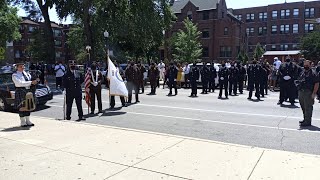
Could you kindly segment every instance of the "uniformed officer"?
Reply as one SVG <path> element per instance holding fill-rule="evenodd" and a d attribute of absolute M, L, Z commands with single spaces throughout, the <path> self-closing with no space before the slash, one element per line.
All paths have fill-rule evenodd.
<path fill-rule="evenodd" d="M 73 100 L 75 99 L 77 107 L 79 119 L 75 121 L 77 121 L 86 120 L 83 116 L 82 101 L 82 90 L 81 85 L 84 81 L 83 75 L 76 68 L 76 63 L 74 60 L 70 60 L 69 63 L 69 68 L 65 75 L 64 76 L 64 87 L 66 90 L 66 103 L 67 107 L 66 114 L 66 119 L 69 120 L 71 119 L 71 115 L 72 109 Z"/>
<path fill-rule="evenodd" d="M 139 77 L 139 86 L 138 84 L 139 88 L 139 92 L 141 87 L 142 90 L 142 93 L 144 93 L 144 74 L 146 71 L 145 66 L 144 68 L 144 64 L 143 66 L 139 60 L 137 66 Z"/>
<path fill-rule="evenodd" d="M 225 96 L 227 100 L 228 98 L 228 82 L 229 74 L 229 70 L 226 66 L 225 62 L 222 63 L 222 68 L 220 69 L 218 74 L 219 80 L 219 86 L 220 88 L 219 97 L 217 98 L 221 99 L 222 97 L 222 92 L 224 88 L 225 92 Z"/>
<path fill-rule="evenodd" d="M 168 95 L 169 96 L 173 95 L 172 94 L 172 88 L 176 89 L 175 90 L 175 95 L 179 94 L 178 93 L 177 88 L 177 76 L 178 72 L 177 67 L 173 64 L 175 63 L 171 62 L 166 74 L 168 80 L 167 80 L 170 91 Z"/>
<path fill-rule="evenodd" d="M 319 77 L 320 75 L 320 61 L 319 61 L 317 66 L 316 71 Z M 320 104 L 320 87 L 317 94 L 318 97 L 317 98 L 319 101 Z"/>
<path fill-rule="evenodd" d="M 203 62 L 203 66 L 201 70 L 200 71 L 201 76 L 202 88 L 202 93 L 200 94 L 207 94 L 208 92 L 208 85 L 210 77 L 209 78 L 210 74 L 210 71 L 208 67 L 206 62 Z"/>
<path fill-rule="evenodd" d="M 135 93 L 135 97 L 136 103 L 139 103 L 139 82 L 140 75 L 139 71 L 137 67 L 133 61 L 131 61 L 130 66 L 128 66 L 125 72 L 126 80 L 127 80 L 128 96 L 128 103 L 131 103 L 132 101 L 132 92 L 134 89 Z"/>
<path fill-rule="evenodd" d="M 159 77 L 159 73 L 160 73 L 155 63 L 151 63 L 150 69 L 148 71 L 148 75 L 150 82 L 151 87 L 151 91 L 150 95 L 155 95 L 156 93 L 157 81 Z"/>
<path fill-rule="evenodd" d="M 243 94 L 243 87 L 246 75 L 246 69 L 245 69 L 240 61 L 238 61 L 237 66 L 237 67 L 239 71 L 238 78 L 238 82 L 239 90 L 240 94 Z"/>
<path fill-rule="evenodd" d="M 262 97 L 263 97 L 268 94 L 268 77 L 270 73 L 271 70 L 270 69 L 267 63 L 265 62 L 262 63 L 262 68 L 261 75 L 262 75 L 260 83 L 260 93 Z"/>
<path fill-rule="evenodd" d="M 112 95 L 110 97 L 110 109 L 113 109 L 115 105 L 115 97 L 116 96 Z M 121 100 L 122 107 L 126 107 L 126 104 L 124 96 L 119 96 L 120 98 L 120 102 Z M 115 62 L 114 64 L 117 70 L 120 72 L 120 71 L 118 63 Z M 122 73 L 120 73 L 121 76 L 124 80 L 124 74 Z M 107 82 L 108 87 L 109 86 L 109 82 Z"/>
<path fill-rule="evenodd" d="M 213 62 L 212 62 L 210 67 L 209 70 L 209 92 L 211 92 L 211 89 L 213 93 L 215 90 L 216 85 L 215 84 L 215 80 L 217 77 L 217 72 Z"/>
<path fill-rule="evenodd" d="M 99 114 L 100 113 L 102 113 L 102 99 L 101 95 L 102 87 L 102 73 L 98 70 L 97 65 L 95 62 L 91 65 L 91 77 L 89 89 L 91 100 L 91 114 L 94 114 L 95 108 L 95 97 L 97 97 L 98 105 Z"/>
<path fill-rule="evenodd" d="M 232 95 L 232 91 L 233 91 L 233 95 L 237 95 L 237 83 L 238 81 L 239 71 L 237 67 L 236 68 L 234 62 L 231 62 L 231 67 L 229 69 L 230 74 L 229 77 L 229 95 Z"/>
<path fill-rule="evenodd" d="M 255 95 L 259 101 L 260 99 L 260 87 L 259 87 L 261 79 L 262 74 L 261 76 L 262 69 L 260 65 L 258 65 L 256 60 L 254 60 L 252 64 L 249 66 L 247 71 L 248 73 L 248 83 L 249 95 L 248 99 L 252 100 L 252 97 L 254 89 L 255 89 Z"/>
<path fill-rule="evenodd" d="M 196 63 L 194 62 L 190 70 L 189 76 L 191 87 L 191 96 L 189 97 L 193 97 L 193 96 L 197 97 L 197 82 L 199 79 L 200 72 L 197 66 L 196 67 Z"/>
<path fill-rule="evenodd" d="M 320 80 L 319 77 L 315 71 L 311 70 L 311 61 L 307 60 L 304 63 L 304 69 L 298 78 L 299 79 L 295 81 L 295 83 L 299 90 L 299 100 L 304 117 L 304 121 L 300 121 L 300 126 L 311 126 L 312 117 L 314 101 L 317 92 L 319 88 L 319 84 Z"/>
<path fill-rule="evenodd" d="M 286 59 L 286 63 L 285 63 L 281 65 L 279 70 L 280 82 L 280 93 L 278 105 L 282 105 L 282 104 L 288 97 L 292 106 L 295 102 L 294 82 L 294 78 L 296 70 L 297 67 L 292 63 L 290 57 L 287 57 Z"/>
<path fill-rule="evenodd" d="M 33 81 L 31 76 L 27 71 L 26 73 L 24 63 L 17 63 L 17 70 L 16 72 L 12 74 L 12 79 L 14 83 L 15 87 L 15 100 L 14 105 L 16 110 L 17 109 L 19 114 L 21 123 L 21 127 L 23 127 L 34 126 L 34 125 L 30 120 L 30 116 L 31 112 L 26 109 L 24 111 L 22 107 L 24 107 L 26 102 L 26 95 L 28 92 L 32 92 L 34 97 L 34 90 L 33 92 L 31 86 L 35 86 L 41 80 L 38 78 L 34 80 Z M 35 106 L 35 102 L 29 105 Z"/>

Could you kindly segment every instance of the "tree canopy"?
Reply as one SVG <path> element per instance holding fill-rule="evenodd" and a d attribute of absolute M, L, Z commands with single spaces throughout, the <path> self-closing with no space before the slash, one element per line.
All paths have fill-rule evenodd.
<path fill-rule="evenodd" d="M 301 39 L 301 46 L 300 44 L 301 50 L 302 50 L 305 57 L 306 58 L 312 60 L 319 60 L 320 54 L 320 33 L 319 31 L 315 31 L 313 32 L 308 34 Z"/>
<path fill-rule="evenodd" d="M 263 47 L 262 47 L 260 43 L 259 42 L 256 46 L 254 53 L 254 58 L 257 60 L 259 60 L 265 52 Z"/>
<path fill-rule="evenodd" d="M 0 4 L 0 47 L 3 46 L 5 46 L 7 41 L 11 41 L 16 40 L 21 38 L 21 34 L 19 32 L 19 28 L 21 20 L 18 16 L 17 13 L 17 8 L 11 7 L 7 5 L 5 1 L 2 1 Z"/>
<path fill-rule="evenodd" d="M 201 32 L 199 32 L 196 25 L 192 23 L 189 19 L 185 19 L 187 20 L 184 20 L 185 31 L 181 30 L 174 36 L 172 40 L 173 50 L 173 57 L 174 57 L 176 61 L 181 61 L 190 63 L 196 60 L 201 56 L 202 52 L 202 47 L 199 39 L 200 37 Z"/>

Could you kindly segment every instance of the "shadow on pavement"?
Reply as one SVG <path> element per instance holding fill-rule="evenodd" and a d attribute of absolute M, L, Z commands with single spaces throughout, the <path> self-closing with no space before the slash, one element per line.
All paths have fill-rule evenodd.
<path fill-rule="evenodd" d="M 316 126 L 310 126 L 308 127 L 300 127 L 299 131 L 300 130 L 304 130 L 315 131 L 320 131 L 320 128 Z"/>
<path fill-rule="evenodd" d="M 50 106 L 44 105 L 39 105 L 35 111 L 33 112 L 36 112 L 44 110 L 51 108 Z"/>
<path fill-rule="evenodd" d="M 280 104 L 280 107 L 292 109 L 296 109 L 301 107 L 294 105 L 286 105 L 282 104 L 281 106 Z"/>
<path fill-rule="evenodd" d="M 101 116 L 101 117 L 104 116 L 117 116 L 126 114 L 126 112 L 112 111 L 108 111 L 104 112 Z"/>
<path fill-rule="evenodd" d="M 31 127 L 24 127 L 16 126 L 18 127 L 14 127 L 6 128 L 0 131 L 3 132 L 10 132 L 19 131 L 30 130 Z"/>

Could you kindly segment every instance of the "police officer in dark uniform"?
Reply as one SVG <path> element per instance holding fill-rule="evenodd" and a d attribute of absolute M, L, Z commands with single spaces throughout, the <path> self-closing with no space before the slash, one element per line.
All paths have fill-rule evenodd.
<path fill-rule="evenodd" d="M 232 95 L 232 91 L 233 91 L 233 95 L 237 95 L 237 84 L 239 73 L 239 71 L 237 67 L 236 68 L 234 62 L 231 62 L 231 67 L 229 69 L 230 74 L 229 77 L 229 95 Z"/>
<path fill-rule="evenodd" d="M 189 97 L 193 97 L 193 96 L 197 97 L 197 80 L 199 80 L 199 76 L 200 72 L 197 66 L 196 67 L 196 63 L 194 61 L 193 65 L 190 70 L 189 77 L 190 82 L 191 86 L 191 96 Z"/>
<path fill-rule="evenodd" d="M 150 95 L 155 95 L 156 93 L 157 83 L 160 73 L 155 63 L 151 63 L 150 69 L 148 71 L 148 75 L 150 82 L 151 87 L 151 91 Z"/>
<path fill-rule="evenodd" d="M 229 73 L 230 75 L 229 70 L 226 66 L 225 62 L 222 63 L 222 68 L 220 69 L 218 74 L 219 80 L 219 86 L 220 88 L 219 97 L 217 98 L 221 99 L 222 97 L 222 92 L 224 88 L 225 92 L 225 96 L 227 100 L 228 98 L 228 83 Z"/>
<path fill-rule="evenodd" d="M 171 62 L 166 74 L 167 76 L 168 82 L 167 80 L 170 91 L 168 95 L 169 96 L 173 95 L 172 94 L 172 88 L 176 89 L 175 90 L 175 95 L 179 94 L 178 93 L 177 88 L 177 81 L 176 83 L 178 71 L 173 62 Z"/>
<path fill-rule="evenodd" d="M 298 78 L 295 82 L 296 85 L 299 91 L 299 100 L 304 117 L 304 120 L 299 122 L 301 127 L 302 126 L 311 126 L 312 117 L 314 101 L 317 92 L 319 88 L 319 84 L 320 80 L 319 77 L 316 72 L 311 69 L 311 61 L 307 60 L 304 63 L 304 69 Z"/>
<path fill-rule="evenodd" d="M 317 66 L 316 71 L 319 77 L 320 75 L 320 61 L 319 61 Z M 319 101 L 320 104 L 320 89 L 319 89 L 317 94 L 317 98 Z"/>
<path fill-rule="evenodd" d="M 201 70 L 200 71 L 201 76 L 202 88 L 202 93 L 200 94 L 207 94 L 208 92 L 208 87 L 209 80 L 210 76 L 209 78 L 210 73 L 209 75 L 210 71 L 209 68 L 207 66 L 206 62 L 203 62 L 203 66 Z"/>
<path fill-rule="evenodd" d="M 66 90 L 66 103 L 67 107 L 66 114 L 66 119 L 69 120 L 71 119 L 71 115 L 73 100 L 75 99 L 77 107 L 79 119 L 76 121 L 86 120 L 83 116 L 82 101 L 82 92 L 81 85 L 84 81 L 83 75 L 77 70 L 76 69 L 76 64 L 74 60 L 70 60 L 69 63 L 69 68 L 65 75 L 64 76 L 64 87 Z"/>
<path fill-rule="evenodd" d="M 130 66 L 128 66 L 125 72 L 127 82 L 128 94 L 128 103 L 131 103 L 132 99 L 132 92 L 134 89 L 135 93 L 135 97 L 136 103 L 139 103 L 139 85 L 140 75 L 139 71 L 137 67 L 133 61 L 131 61 Z"/>
<path fill-rule="evenodd" d="M 280 95 L 278 105 L 282 105 L 282 104 L 288 97 L 291 105 L 294 105 L 295 101 L 294 83 L 294 79 L 296 70 L 297 67 L 292 63 L 290 57 L 287 57 L 286 59 L 286 63 L 285 63 L 281 65 L 279 70 L 280 80 Z"/>
<path fill-rule="evenodd" d="M 138 84 L 139 88 L 139 92 L 141 87 L 142 90 L 142 95 L 144 92 L 144 74 L 146 71 L 145 66 L 144 68 L 144 64 L 143 66 L 140 61 L 139 61 L 137 65 L 137 67 L 139 75 L 139 86 Z"/>
<path fill-rule="evenodd" d="M 252 64 L 249 67 L 247 71 L 248 73 L 248 83 L 249 95 L 248 99 L 252 100 L 252 97 L 254 89 L 255 89 L 255 95 L 259 101 L 260 99 L 260 87 L 259 87 L 262 75 L 262 67 L 259 65 L 258 65 L 256 60 L 254 60 Z"/>
<path fill-rule="evenodd" d="M 101 95 L 102 87 L 101 85 L 102 81 L 102 76 L 101 72 L 97 69 L 97 66 L 95 62 L 91 65 L 91 79 L 89 88 L 90 90 L 90 94 L 91 100 L 90 98 L 91 104 L 91 114 L 94 114 L 95 108 L 95 97 L 97 97 L 98 105 L 99 114 L 100 113 L 102 113 L 102 99 Z"/>
<path fill-rule="evenodd" d="M 240 61 L 237 63 L 237 67 L 239 71 L 238 76 L 238 82 L 239 90 L 240 94 L 243 94 L 243 87 L 245 79 L 246 74 L 246 70 L 243 66 Z"/>
<path fill-rule="evenodd" d="M 260 93 L 262 97 L 263 97 L 268 94 L 268 76 L 270 73 L 270 69 L 265 61 L 264 63 L 263 61 L 262 65 L 262 69 L 261 73 L 262 77 L 261 78 L 260 89 Z"/>
<path fill-rule="evenodd" d="M 212 62 L 210 67 L 209 70 L 209 92 L 211 92 L 211 89 L 213 93 L 215 90 L 215 85 L 216 87 L 215 82 L 215 80 L 217 76 L 217 72 L 214 66 L 214 63 Z"/>

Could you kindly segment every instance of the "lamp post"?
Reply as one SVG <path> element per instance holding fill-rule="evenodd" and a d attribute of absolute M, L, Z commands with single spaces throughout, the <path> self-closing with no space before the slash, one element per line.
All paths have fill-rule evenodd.
<path fill-rule="evenodd" d="M 88 45 L 89 46 L 86 46 L 85 50 L 86 48 L 87 52 L 88 58 L 87 63 L 88 67 L 91 63 L 90 61 L 91 61 L 90 53 L 91 49 L 91 46 Z"/>
<path fill-rule="evenodd" d="M 106 54 L 106 58 L 108 58 L 105 60 L 108 60 L 109 52 L 109 43 L 108 45 L 109 32 L 107 31 L 104 32 L 105 42 Z"/>

